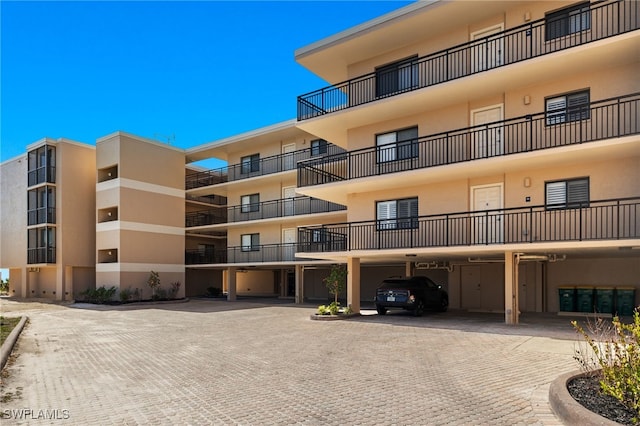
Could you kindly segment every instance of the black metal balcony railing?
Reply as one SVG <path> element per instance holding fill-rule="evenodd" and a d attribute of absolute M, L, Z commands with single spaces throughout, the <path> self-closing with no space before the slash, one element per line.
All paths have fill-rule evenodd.
<path fill-rule="evenodd" d="M 275 200 L 246 205 L 234 206 L 228 208 L 228 222 L 237 222 L 255 220 L 320 213 L 346 210 L 345 206 L 327 201 L 305 196 Z"/>
<path fill-rule="evenodd" d="M 55 183 L 56 169 L 54 166 L 44 166 L 33 170 L 28 171 L 28 187 L 32 186 L 37 185 L 44 183 Z"/>
<path fill-rule="evenodd" d="M 298 252 L 327 252 L 361 250 L 468 246 L 552 242 L 606 240 L 618 240 L 640 238 L 640 197 L 589 202 L 585 207 L 565 209 L 550 209 L 543 206 L 521 207 L 496 210 L 464 212 L 422 216 L 392 226 L 386 221 L 383 225 L 377 221 L 357 222 L 298 228 Z"/>
<path fill-rule="evenodd" d="M 222 206 L 227 204 L 227 197 L 222 196 L 218 195 L 209 195 L 197 196 L 190 194 L 186 194 L 186 199 L 192 201 L 204 203 L 214 205 L 218 205 Z"/>
<path fill-rule="evenodd" d="M 215 224 L 219 224 L 227 222 L 227 216 L 225 207 L 216 207 L 216 208 L 186 213 L 185 218 L 185 228 L 210 225 Z"/>
<path fill-rule="evenodd" d="M 589 23 L 584 30 L 558 37 L 550 37 L 546 27 L 546 19 L 541 19 L 480 39 L 461 44 L 405 63 L 394 69 L 375 72 L 361 76 L 299 96 L 297 117 L 300 121 L 353 107 L 403 93 L 420 89 L 515 63 L 617 35 L 640 28 L 640 3 L 636 0 L 606 0 L 592 3 L 587 17 L 581 19 Z"/>
<path fill-rule="evenodd" d="M 188 213 L 186 215 L 186 227 L 190 227 L 255 220 L 329 212 L 346 210 L 346 207 L 342 205 L 309 197 L 297 197 L 270 201 L 246 205 L 242 205 L 225 208 L 218 208 Z"/>
<path fill-rule="evenodd" d="M 246 165 L 238 164 L 188 175 L 185 186 L 187 190 L 206 186 L 271 174 L 296 169 L 298 161 L 316 157 L 344 152 L 344 149 L 329 143 L 325 154 L 315 156 L 311 148 L 263 158 L 252 164 L 254 170 L 248 171 Z"/>
<path fill-rule="evenodd" d="M 36 248 L 27 250 L 27 264 L 56 263 L 56 249 L 57 248 L 53 247 L 43 248 Z"/>
<path fill-rule="evenodd" d="M 584 143 L 631 135 L 640 134 L 640 93 L 593 102 L 587 110 L 580 111 L 579 116 L 589 118 L 555 124 L 547 124 L 548 118 L 545 112 L 421 137 L 413 141 L 405 141 L 400 144 L 389 144 L 382 147 L 372 147 L 305 161 L 298 163 L 298 186 L 302 187 L 444 165 Z"/>
<path fill-rule="evenodd" d="M 27 214 L 28 218 L 28 226 L 39 224 L 56 224 L 56 208 L 39 208 L 32 210 L 28 210 Z"/>
<path fill-rule="evenodd" d="M 225 249 L 210 251 L 203 251 L 196 249 L 186 251 L 185 263 L 189 265 L 202 264 L 218 264 L 278 262 L 290 262 L 303 259 L 295 257 L 297 247 L 297 243 L 284 243 L 282 244 L 271 244 L 255 246 L 250 249 L 246 247 L 229 247 Z"/>

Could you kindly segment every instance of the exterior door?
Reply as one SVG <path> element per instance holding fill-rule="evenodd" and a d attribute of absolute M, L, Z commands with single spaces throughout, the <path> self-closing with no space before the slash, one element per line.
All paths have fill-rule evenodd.
<path fill-rule="evenodd" d="M 296 195 L 296 190 L 295 192 L 296 187 L 292 186 L 293 187 L 283 187 L 282 191 L 283 205 L 283 213 L 282 211 L 283 216 L 290 216 L 295 215 L 295 201 L 294 199 Z"/>
<path fill-rule="evenodd" d="M 500 210 L 503 206 L 503 183 L 496 184 L 477 186 L 471 188 L 471 203 L 474 213 L 472 220 L 472 224 L 473 240 L 474 244 L 498 244 L 503 242 L 503 234 L 502 213 Z"/>
<path fill-rule="evenodd" d="M 472 126 L 478 126 L 485 125 L 474 130 L 473 135 L 473 159 L 484 158 L 503 155 L 503 128 L 502 124 L 488 124 L 503 121 L 503 104 L 492 106 L 471 111 L 471 120 Z"/>
<path fill-rule="evenodd" d="M 282 252 L 282 261 L 290 261 L 295 260 L 295 253 L 296 249 L 295 245 L 296 241 L 296 228 L 287 228 L 282 230 L 282 241 L 283 245 Z"/>
<path fill-rule="evenodd" d="M 503 61 L 503 41 L 502 37 L 491 37 L 491 36 L 504 30 L 504 24 L 501 24 L 480 30 L 471 34 L 471 41 L 478 40 L 478 43 L 473 46 L 471 50 L 471 68 L 472 73 L 480 72 L 502 65 Z"/>
<path fill-rule="evenodd" d="M 296 166 L 295 157 L 293 153 L 296 149 L 296 144 L 295 143 L 282 146 L 283 162 L 283 170 L 293 170 Z"/>

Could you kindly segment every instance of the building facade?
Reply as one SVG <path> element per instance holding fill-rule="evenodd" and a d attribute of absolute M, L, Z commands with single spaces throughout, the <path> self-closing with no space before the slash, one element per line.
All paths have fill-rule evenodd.
<path fill-rule="evenodd" d="M 634 291 L 633 307 L 640 304 L 640 47 L 640 3 L 632 0 L 609 0 L 594 2 L 547 1 L 418 2 L 296 50 L 296 61 L 331 85 L 297 97 L 298 118 L 184 150 L 121 132 L 98 139 L 95 149 L 63 140 L 43 140 L 29 147 L 27 157 L 5 162 L 0 169 L 2 198 L 15 199 L 19 208 L 2 203 L 0 266 L 11 268 L 12 295 L 69 298 L 83 285 L 139 289 L 144 297 L 149 270 L 159 271 L 163 283 L 184 282 L 179 295 L 200 296 L 219 288 L 232 301 L 238 296 L 263 296 L 324 301 L 330 297 L 322 281 L 333 264 L 348 265 L 347 303 L 357 312 L 362 302 L 370 302 L 380 281 L 389 276 L 426 275 L 447 289 L 451 308 L 504 313 L 506 323 L 517 323 L 520 312 L 555 312 L 567 310 L 558 295 L 565 289 L 585 288 Z M 193 164 L 209 158 L 223 159 L 229 166 L 207 171 Z"/>
<path fill-rule="evenodd" d="M 638 287 L 640 219 L 639 59 L 639 3 L 634 1 L 574 2 L 434 2 L 417 3 L 298 50 L 297 61 L 332 85 L 298 97 L 298 127 L 348 150 L 347 154 L 299 163 L 298 193 L 347 205 L 347 221 L 299 229 L 300 254 L 349 263 L 349 302 L 357 310 L 360 301 L 373 297 L 373 288 L 357 278 L 364 263 L 416 262 L 419 267 L 446 269 L 451 308 L 505 312 L 506 322 L 517 322 L 519 311 L 559 311 L 558 289 L 564 286 Z"/>

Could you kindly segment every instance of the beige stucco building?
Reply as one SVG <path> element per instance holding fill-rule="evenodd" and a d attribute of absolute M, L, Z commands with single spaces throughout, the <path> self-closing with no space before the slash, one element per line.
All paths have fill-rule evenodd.
<path fill-rule="evenodd" d="M 333 85 L 298 97 L 298 127 L 348 150 L 347 154 L 299 164 L 298 193 L 347 205 L 347 221 L 299 230 L 300 255 L 344 261 L 350 266 L 349 301 L 354 307 L 373 296 L 371 284 L 358 279 L 361 267 L 369 263 L 407 263 L 408 273 L 415 266 L 445 270 L 451 308 L 504 311 L 506 322 L 517 322 L 519 312 L 559 311 L 559 288 L 577 286 L 638 288 L 640 241 L 640 139 L 638 135 L 640 73 L 640 5 L 637 1 L 573 2 L 452 2 L 430 1 L 417 3 L 297 50 L 298 62 Z"/>
<path fill-rule="evenodd" d="M 355 311 L 371 299 L 384 276 L 426 274 L 448 290 L 450 308 L 505 313 L 505 322 L 516 323 L 520 312 L 554 312 L 586 308 L 576 292 L 570 309 L 559 296 L 566 289 L 592 290 L 589 309 L 614 311 L 621 307 L 600 304 L 604 295 L 635 291 L 634 307 L 640 302 L 640 3 L 630 0 L 596 2 L 538 1 L 418 2 L 296 50 L 296 61 L 331 85 L 298 97 L 298 118 L 184 150 L 121 132 L 100 138 L 94 148 L 64 140 L 43 140 L 28 148 L 29 155 L 0 165 L 2 199 L 17 200 L 12 206 L 2 202 L 0 267 L 10 267 L 12 295 L 69 298 L 86 284 L 143 290 L 150 270 L 159 271 L 163 283 L 184 282 L 180 295 L 200 296 L 213 287 L 222 289 L 231 301 L 238 296 L 274 296 L 302 301 L 327 300 L 329 295 L 322 282 L 332 264 L 348 265 L 347 300 Z M 41 146 L 55 146 L 55 182 L 28 183 L 27 158 Z M 55 221 L 31 223 L 33 212 L 51 205 L 27 204 L 27 195 L 41 188 L 55 190 Z M 191 163 L 211 158 L 227 161 L 225 168 L 205 170 Z M 55 231 L 55 257 L 40 258 L 51 253 L 51 230 Z"/>

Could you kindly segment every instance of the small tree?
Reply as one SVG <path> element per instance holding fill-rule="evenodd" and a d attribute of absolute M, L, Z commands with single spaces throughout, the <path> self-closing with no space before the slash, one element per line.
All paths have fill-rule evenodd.
<path fill-rule="evenodd" d="M 344 290 L 346 286 L 347 274 L 347 268 L 343 265 L 333 265 L 330 274 L 323 280 L 326 286 L 330 293 L 334 295 L 334 302 L 337 306 L 338 302 L 338 297 L 340 293 Z"/>
<path fill-rule="evenodd" d="M 156 294 L 156 290 L 160 287 L 160 282 L 159 273 L 156 272 L 152 270 L 147 281 L 147 283 L 151 289 L 152 291 L 152 298 L 155 298 Z"/>

